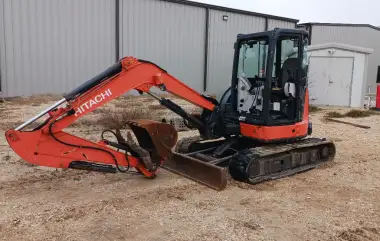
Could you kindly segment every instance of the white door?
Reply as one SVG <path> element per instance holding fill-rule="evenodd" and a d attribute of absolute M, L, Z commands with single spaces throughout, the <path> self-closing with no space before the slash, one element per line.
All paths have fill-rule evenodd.
<path fill-rule="evenodd" d="M 353 65 L 353 58 L 321 57 L 310 57 L 309 80 L 310 102 L 311 105 L 349 106 L 350 106 L 350 91 L 352 79 Z"/>
<path fill-rule="evenodd" d="M 309 71 L 308 81 L 309 91 L 309 101 L 311 105 L 328 105 L 327 95 L 328 97 L 328 75 L 329 71 L 328 60 L 327 58 L 312 57 L 310 58 Z"/>
<path fill-rule="evenodd" d="M 332 67 L 331 76 L 329 80 L 329 97 L 330 105 L 343 106 L 350 106 L 351 87 L 353 70 L 353 58 L 333 58 L 331 69 Z"/>

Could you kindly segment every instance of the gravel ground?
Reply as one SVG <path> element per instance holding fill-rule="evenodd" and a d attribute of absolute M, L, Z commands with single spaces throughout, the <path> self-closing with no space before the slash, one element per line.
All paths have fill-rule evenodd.
<path fill-rule="evenodd" d="M 125 174 L 104 174 L 73 170 L 62 170 L 32 166 L 20 159 L 8 146 L 2 133 L 0 139 L 0 240 L 214 240 L 306 240 L 310 241 L 325 240 L 353 241 L 380 240 L 380 156 L 378 152 L 380 148 L 380 115 L 357 119 L 343 118 L 347 121 L 368 125 L 372 129 L 362 129 L 342 124 L 323 122 L 322 118 L 327 109 L 310 115 L 314 125 L 314 136 L 327 137 L 335 141 L 337 148 L 337 157 L 332 165 L 290 177 L 257 185 L 248 185 L 235 182 L 231 182 L 225 190 L 218 192 L 161 169 L 157 178 L 153 180 Z M 48 106 L 53 101 L 45 98 L 36 98 L 23 100 L 17 99 L 0 104 L 1 124 L 2 131 L 15 126 Z M 67 130 L 95 141 L 99 135 L 99 128 L 84 122 Z M 197 132 L 182 132 L 179 137 L 195 135 Z M 99 113 L 88 118 L 94 120 Z"/>

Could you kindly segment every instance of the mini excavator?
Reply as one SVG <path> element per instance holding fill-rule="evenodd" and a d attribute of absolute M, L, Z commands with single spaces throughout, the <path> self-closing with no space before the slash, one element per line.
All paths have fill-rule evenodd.
<path fill-rule="evenodd" d="M 312 126 L 308 114 L 308 86 L 307 81 L 308 61 L 307 56 L 308 32 L 298 29 L 275 29 L 271 31 L 248 34 L 238 34 L 235 46 L 231 85 L 218 101 L 214 98 L 198 93 L 154 63 L 132 57 L 126 57 L 64 96 L 64 98 L 18 127 L 7 131 L 5 135 L 10 147 L 24 160 L 36 165 L 58 168 L 69 168 L 114 173 L 118 172 L 137 173 L 153 179 L 161 167 L 218 190 L 225 189 L 229 176 L 235 180 L 252 184 L 285 177 L 310 170 L 334 159 L 336 150 L 334 143 L 324 138 L 311 138 Z M 120 130 L 106 130 L 115 135 L 116 141 L 107 140 L 103 135 L 100 141 L 94 142 L 71 135 L 62 130 L 78 119 L 131 90 L 136 90 L 141 94 L 146 93 L 180 116 L 188 126 L 198 130 L 199 136 L 178 140 L 177 130 L 171 124 L 150 120 L 130 120 L 128 124 L 138 141 L 122 137 Z M 201 108 L 202 112 L 198 114 L 188 113 L 174 102 L 151 91 L 152 86 L 181 98 Z M 25 130 L 29 125 L 45 116 L 44 122 L 31 130 Z"/>

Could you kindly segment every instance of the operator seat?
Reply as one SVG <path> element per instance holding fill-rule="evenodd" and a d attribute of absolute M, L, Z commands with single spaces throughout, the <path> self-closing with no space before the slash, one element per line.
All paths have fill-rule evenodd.
<path fill-rule="evenodd" d="M 289 69 L 293 76 L 294 79 L 295 77 L 295 70 L 297 69 L 298 59 L 296 58 L 289 58 L 285 60 L 282 66 L 281 72 L 280 83 L 281 88 L 283 88 L 286 82 L 289 82 L 291 76 L 289 76 L 288 71 Z"/>
<path fill-rule="evenodd" d="M 286 116 L 286 119 L 292 120 L 294 117 L 296 90 L 294 81 L 297 67 L 298 65 L 298 58 L 289 58 L 284 61 L 281 69 L 279 81 L 279 86 L 280 90 L 277 93 L 272 91 L 273 95 L 272 98 L 277 99 L 281 104 L 281 111 L 272 111 L 272 115 L 275 116 L 281 113 L 280 117 Z M 291 76 L 289 75 L 288 71 L 290 72 Z"/>
<path fill-rule="evenodd" d="M 290 70 L 290 74 L 291 72 L 293 78 L 295 78 L 295 71 L 297 67 L 298 58 L 289 58 L 284 61 L 284 62 L 281 69 L 280 68 L 280 72 L 278 80 L 278 88 L 280 89 L 274 90 L 272 88 L 272 94 L 281 98 L 291 97 L 290 96 L 289 94 L 293 94 L 292 96 L 296 95 L 295 94 L 295 86 L 288 73 L 288 70 Z M 292 90 L 294 89 L 294 94 Z"/>

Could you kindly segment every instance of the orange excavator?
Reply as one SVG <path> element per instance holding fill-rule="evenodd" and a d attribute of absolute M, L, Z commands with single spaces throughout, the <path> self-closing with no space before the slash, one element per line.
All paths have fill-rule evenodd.
<path fill-rule="evenodd" d="M 114 173 L 118 172 L 139 173 L 149 178 L 154 178 L 161 167 L 199 182 L 217 190 L 221 190 L 226 187 L 229 174 L 235 180 L 252 184 L 288 176 L 309 170 L 334 159 L 335 155 L 335 144 L 323 138 L 305 138 L 312 134 L 312 126 L 308 116 L 308 93 L 307 76 L 308 62 L 307 55 L 308 35 L 307 31 L 292 29 L 275 29 L 265 32 L 238 35 L 236 40 L 231 84 L 219 101 L 212 97 L 203 95 L 192 89 L 154 63 L 132 57 L 126 57 L 97 76 L 65 95 L 64 98 L 18 127 L 5 133 L 8 143 L 17 154 L 26 161 L 36 165 L 58 168 L 72 168 Z M 137 140 L 137 143 L 130 138 L 125 139 L 119 130 L 107 130 L 115 135 L 116 142 L 103 138 L 95 143 L 62 131 L 78 119 L 131 90 L 136 90 L 141 94 L 147 93 L 161 104 L 182 117 L 187 125 L 199 131 L 199 136 L 181 139 L 177 144 L 178 136 L 173 125 L 151 120 L 130 120 L 128 123 Z M 157 87 L 202 108 L 202 114 L 189 114 L 174 102 L 151 91 L 151 87 Z M 29 125 L 45 116 L 45 121 L 34 129 L 26 130 Z"/>

